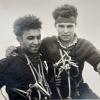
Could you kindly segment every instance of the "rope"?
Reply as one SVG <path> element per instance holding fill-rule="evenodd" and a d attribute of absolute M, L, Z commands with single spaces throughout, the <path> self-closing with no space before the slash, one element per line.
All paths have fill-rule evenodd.
<path fill-rule="evenodd" d="M 77 68 L 79 67 L 76 63 L 75 64 L 71 58 L 72 57 L 68 55 L 70 54 L 64 50 L 62 51 L 60 48 L 59 50 L 61 58 L 59 61 L 54 64 L 54 71 L 55 77 L 59 77 L 60 75 L 63 71 L 63 70 L 67 71 L 68 77 L 68 86 L 69 90 L 68 94 L 68 98 L 71 98 L 71 81 L 70 70 L 71 66 L 73 66 Z M 64 65 L 60 66 L 59 71 L 57 76 L 56 74 L 56 68 L 57 68 L 59 64 L 63 64 Z M 59 87 L 56 87 L 58 93 L 60 98 L 62 98 L 61 93 Z M 63 53 L 64 51 L 64 55 Z"/>
<path fill-rule="evenodd" d="M 32 62 L 29 60 L 28 56 L 25 54 L 25 56 L 27 60 L 27 63 L 30 69 L 31 69 L 31 72 L 32 72 L 33 76 L 35 78 L 35 81 L 36 83 L 33 85 L 33 88 L 35 86 L 40 89 L 40 91 L 38 89 L 37 91 L 39 96 L 39 100 L 41 100 L 41 94 L 40 91 L 42 92 L 43 91 L 48 96 L 50 97 L 50 94 L 45 90 L 42 83 L 42 78 L 44 82 L 46 82 L 46 80 L 44 80 L 45 78 L 44 78 L 44 74 L 43 74 L 43 67 L 40 59 L 40 67 L 38 63 L 38 71 L 40 72 L 38 73 L 34 66 L 33 66 Z M 39 80 L 37 80 L 36 76 L 35 75 L 34 71 L 36 72 L 36 74 L 38 75 L 38 78 Z M 32 89 L 32 87 L 29 88 L 29 89 Z M 39 81 L 40 85 L 38 84 Z M 41 71 L 40 71 L 40 68 L 41 68 Z M 33 69 L 32 68 L 33 68 Z M 34 69 L 34 70 L 33 69 Z"/>
<path fill-rule="evenodd" d="M 38 82 L 36 78 L 35 74 L 32 68 L 34 68 L 34 69 L 38 76 L 39 76 L 35 68 L 31 62 L 26 54 L 24 54 L 27 60 L 27 64 L 31 70 L 31 71 L 36 83 Z M 39 90 L 37 90 L 39 96 L 39 100 L 41 100 L 41 95 Z M 30 97 L 29 95 L 29 100 L 31 100 Z"/>

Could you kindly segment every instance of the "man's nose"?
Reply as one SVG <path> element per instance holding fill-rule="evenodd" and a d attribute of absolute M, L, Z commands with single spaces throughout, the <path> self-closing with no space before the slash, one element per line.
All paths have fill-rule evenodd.
<path fill-rule="evenodd" d="M 66 26 L 64 29 L 64 33 L 67 33 L 68 32 L 68 28 Z"/>
<path fill-rule="evenodd" d="M 34 40 L 34 44 L 39 44 L 39 41 L 36 37 Z"/>

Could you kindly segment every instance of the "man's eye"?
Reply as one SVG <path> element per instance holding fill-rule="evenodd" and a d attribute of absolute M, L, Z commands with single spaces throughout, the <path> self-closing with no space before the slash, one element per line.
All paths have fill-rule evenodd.
<path fill-rule="evenodd" d="M 67 28 L 72 28 L 74 26 L 72 25 L 68 25 Z"/>
<path fill-rule="evenodd" d="M 41 36 L 37 36 L 37 39 L 40 40 L 41 38 Z"/>
<path fill-rule="evenodd" d="M 28 41 L 29 40 L 35 39 L 35 37 L 31 36 L 27 37 Z"/>
<path fill-rule="evenodd" d="M 59 27 L 64 28 L 64 25 L 59 25 Z"/>

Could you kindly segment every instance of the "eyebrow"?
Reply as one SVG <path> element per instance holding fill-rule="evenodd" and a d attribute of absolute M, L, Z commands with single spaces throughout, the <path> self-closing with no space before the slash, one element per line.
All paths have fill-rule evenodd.
<path fill-rule="evenodd" d="M 67 25 L 67 27 L 73 27 L 73 25 Z"/>
<path fill-rule="evenodd" d="M 69 27 L 73 27 L 73 25 L 57 25 L 60 27 L 64 27 L 65 26 Z"/>
<path fill-rule="evenodd" d="M 64 25 L 63 25 L 59 25 L 57 26 L 64 27 Z"/>
<path fill-rule="evenodd" d="M 27 38 L 36 38 L 34 37 L 38 38 L 41 38 L 41 35 L 37 35 L 39 36 L 27 36 Z"/>

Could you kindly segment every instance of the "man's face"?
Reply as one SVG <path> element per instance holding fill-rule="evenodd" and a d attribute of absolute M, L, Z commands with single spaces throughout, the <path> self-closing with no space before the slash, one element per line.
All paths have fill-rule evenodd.
<path fill-rule="evenodd" d="M 57 23 L 55 26 L 58 33 L 58 36 L 62 41 L 67 42 L 71 41 L 73 39 L 75 32 L 76 24 L 71 22 L 66 23 L 68 22 L 65 23 L 63 22 L 61 23 Z"/>
<path fill-rule="evenodd" d="M 29 29 L 31 30 L 27 30 L 23 31 L 22 39 L 21 37 L 20 39 L 20 43 L 22 47 L 23 48 L 27 50 L 32 53 L 37 53 L 39 49 L 41 42 L 41 36 L 40 29 Z"/>

